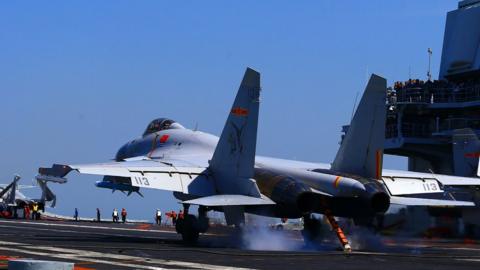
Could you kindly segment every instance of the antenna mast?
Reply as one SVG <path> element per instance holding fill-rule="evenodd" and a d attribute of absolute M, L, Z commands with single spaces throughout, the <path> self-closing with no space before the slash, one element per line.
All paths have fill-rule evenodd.
<path fill-rule="evenodd" d="M 428 68 L 427 75 L 428 81 L 431 81 L 431 63 L 432 49 L 430 48 L 429 47 L 427 51 L 429 56 Z"/>

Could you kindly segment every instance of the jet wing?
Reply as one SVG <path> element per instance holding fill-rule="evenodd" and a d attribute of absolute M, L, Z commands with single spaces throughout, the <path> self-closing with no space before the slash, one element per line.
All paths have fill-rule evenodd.
<path fill-rule="evenodd" d="M 403 174 L 394 174 L 395 176 L 390 176 L 383 175 L 382 180 L 390 194 L 390 202 L 393 204 L 397 204 L 409 206 L 475 206 L 474 202 L 468 201 L 461 201 L 445 199 L 435 199 L 419 198 L 411 197 L 420 194 L 440 195 L 446 191 L 443 188 L 444 183 L 440 181 L 439 177 L 431 174 L 405 173 Z M 401 195 L 406 195 L 409 197 L 404 197 Z"/>
<path fill-rule="evenodd" d="M 464 201 L 447 200 L 431 199 L 417 198 L 407 197 L 391 196 L 389 201 L 393 204 L 396 204 L 408 206 L 436 206 L 440 207 L 451 206 L 475 206 L 474 202 Z"/>
<path fill-rule="evenodd" d="M 398 178 L 409 178 L 422 180 L 423 179 L 434 179 L 441 183 L 442 185 L 447 186 L 480 186 L 480 178 L 466 177 L 455 176 L 445 175 L 426 173 L 412 172 L 408 171 L 390 170 L 383 170 L 383 177 Z"/>
<path fill-rule="evenodd" d="M 166 160 L 158 160 L 145 158 L 128 161 L 91 164 L 69 165 L 62 165 L 56 164 L 51 168 L 40 168 L 39 172 L 41 176 L 46 176 L 62 178 L 72 170 L 84 174 L 100 175 L 118 177 L 129 179 L 131 187 L 139 187 L 173 191 L 199 196 L 209 196 L 215 194 L 213 178 L 209 174 L 205 167 L 184 166 L 187 163 L 178 162 L 181 166 L 175 166 L 175 164 Z"/>

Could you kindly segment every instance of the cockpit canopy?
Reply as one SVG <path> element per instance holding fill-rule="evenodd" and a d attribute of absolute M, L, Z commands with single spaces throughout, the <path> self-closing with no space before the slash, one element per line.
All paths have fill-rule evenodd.
<path fill-rule="evenodd" d="M 170 119 L 166 118 L 158 118 L 152 121 L 151 121 L 147 128 L 143 134 L 143 136 L 144 136 L 157 132 L 164 130 L 173 129 L 177 129 L 184 128 L 183 126 Z"/>

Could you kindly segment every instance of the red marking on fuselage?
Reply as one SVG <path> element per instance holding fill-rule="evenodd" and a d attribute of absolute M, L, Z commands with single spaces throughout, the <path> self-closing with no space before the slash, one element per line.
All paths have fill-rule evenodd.
<path fill-rule="evenodd" d="M 164 136 L 163 134 L 159 141 L 160 143 L 164 143 L 169 139 L 169 135 L 165 134 Z"/>
<path fill-rule="evenodd" d="M 464 156 L 468 158 L 479 158 L 480 156 L 480 152 L 474 152 L 472 153 L 466 153 Z"/>
<path fill-rule="evenodd" d="M 377 150 L 376 153 L 376 179 L 381 179 L 382 173 L 382 150 Z"/>
<path fill-rule="evenodd" d="M 237 107 L 232 109 L 231 113 L 237 116 L 247 116 L 248 114 L 248 110 L 240 107 Z"/>
<path fill-rule="evenodd" d="M 334 183 L 333 183 L 335 188 L 338 188 L 339 182 L 341 178 L 341 176 L 337 176 L 334 181 Z"/>

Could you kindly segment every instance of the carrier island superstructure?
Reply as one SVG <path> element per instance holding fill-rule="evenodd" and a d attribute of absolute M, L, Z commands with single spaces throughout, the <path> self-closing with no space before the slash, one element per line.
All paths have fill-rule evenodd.
<path fill-rule="evenodd" d="M 474 135 L 464 129 L 471 129 L 476 135 L 480 135 L 480 0 L 459 1 L 458 9 L 449 12 L 447 16 L 439 76 L 437 80 L 426 80 L 410 79 L 403 82 L 396 82 L 389 92 L 385 148 L 387 154 L 399 155 L 408 157 L 408 170 L 427 172 L 432 171 L 436 173 L 464 176 L 477 176 L 479 146 Z"/>
<path fill-rule="evenodd" d="M 408 169 L 412 171 L 475 177 L 478 175 L 478 165 L 480 153 L 480 143 L 477 139 L 480 135 L 480 0 L 459 1 L 457 10 L 448 12 L 446 20 L 439 78 L 433 79 L 429 71 L 428 77 L 424 80 L 410 78 L 401 82 L 396 82 L 388 89 L 386 106 L 387 114 L 385 142 L 385 154 L 408 157 Z M 480 236 L 480 191 L 470 186 L 462 189 L 450 190 L 449 193 L 458 198 L 465 197 L 474 198 L 477 202 L 477 207 L 465 210 L 428 209 L 429 214 L 438 217 L 446 216 L 455 223 L 457 232 Z M 438 226 L 441 221 L 441 217 L 430 223 L 424 209 L 407 209 L 410 214 L 408 218 L 418 224 L 422 218 L 428 227 Z M 348 132 L 348 126 L 343 126 L 343 132 Z"/>
<path fill-rule="evenodd" d="M 449 12 L 447 16 L 440 70 L 438 79 L 431 79 L 423 80 L 410 78 L 401 82 L 395 82 L 387 91 L 387 115 L 385 141 L 385 154 L 408 157 L 408 169 L 412 171 L 425 172 L 463 176 L 477 176 L 478 160 L 480 153 L 480 144 L 476 141 L 480 133 L 480 0 L 466 0 L 459 2 L 458 9 Z M 348 126 L 343 126 L 343 133 L 348 132 Z"/>

